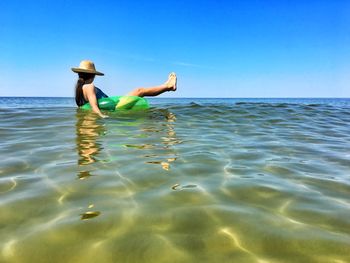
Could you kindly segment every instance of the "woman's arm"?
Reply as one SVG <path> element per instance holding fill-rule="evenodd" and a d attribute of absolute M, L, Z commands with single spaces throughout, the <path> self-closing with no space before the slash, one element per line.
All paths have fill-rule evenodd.
<path fill-rule="evenodd" d="M 91 107 L 93 111 L 93 112 L 97 113 L 100 117 L 105 118 L 109 116 L 102 114 L 98 106 L 95 90 L 95 88 L 93 84 L 88 84 L 84 89 L 86 93 L 85 93 L 89 103 L 90 103 Z"/>

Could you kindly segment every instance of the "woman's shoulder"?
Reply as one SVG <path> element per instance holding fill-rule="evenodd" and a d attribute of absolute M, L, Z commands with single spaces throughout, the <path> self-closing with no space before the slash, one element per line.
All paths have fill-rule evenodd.
<path fill-rule="evenodd" d="M 85 90 L 94 90 L 95 88 L 94 84 L 92 83 L 88 84 L 84 84 L 82 88 Z"/>

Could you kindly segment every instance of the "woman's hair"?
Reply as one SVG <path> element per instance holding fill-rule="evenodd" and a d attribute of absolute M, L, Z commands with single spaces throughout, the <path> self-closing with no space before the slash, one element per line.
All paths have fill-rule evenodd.
<path fill-rule="evenodd" d="M 86 103 L 86 101 L 84 98 L 82 86 L 87 82 L 86 81 L 90 79 L 94 76 L 94 74 L 88 73 L 78 73 L 79 77 L 76 84 L 75 89 L 75 99 L 76 103 L 79 107 Z"/>

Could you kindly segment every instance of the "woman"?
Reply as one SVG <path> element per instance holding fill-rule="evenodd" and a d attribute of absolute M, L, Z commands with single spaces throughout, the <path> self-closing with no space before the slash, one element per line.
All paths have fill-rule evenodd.
<path fill-rule="evenodd" d="M 96 87 L 95 87 L 93 82 L 96 75 L 103 76 L 104 74 L 96 70 L 93 62 L 88 60 L 82 60 L 78 68 L 72 68 L 72 72 L 78 73 L 79 77 L 76 84 L 75 91 L 75 100 L 77 105 L 81 106 L 88 102 L 89 102 L 93 111 L 103 118 L 108 117 L 107 115 L 102 114 L 98 106 L 97 99 L 108 97 L 103 91 Z M 176 91 L 177 87 L 177 77 L 175 73 L 170 73 L 168 80 L 164 84 L 148 88 L 137 88 L 126 95 L 129 96 L 137 96 L 141 97 L 148 96 L 156 96 L 163 93 L 167 91 Z"/>

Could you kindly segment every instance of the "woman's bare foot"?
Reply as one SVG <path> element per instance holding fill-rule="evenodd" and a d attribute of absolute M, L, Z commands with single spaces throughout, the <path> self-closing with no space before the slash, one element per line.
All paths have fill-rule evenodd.
<path fill-rule="evenodd" d="M 170 90 L 172 91 L 176 91 L 177 87 L 177 77 L 175 73 L 173 71 L 171 74 L 170 72 L 168 79 L 165 83 L 166 87 Z"/>
<path fill-rule="evenodd" d="M 157 96 L 165 92 L 170 91 L 176 91 L 177 87 L 177 77 L 176 75 L 173 71 L 171 74 L 170 72 L 168 79 L 164 84 L 157 86 L 146 88 L 137 88 L 127 94 L 127 96 L 136 96 L 140 97 L 149 96 Z"/>

